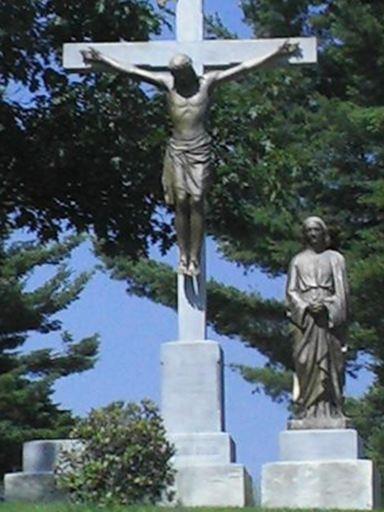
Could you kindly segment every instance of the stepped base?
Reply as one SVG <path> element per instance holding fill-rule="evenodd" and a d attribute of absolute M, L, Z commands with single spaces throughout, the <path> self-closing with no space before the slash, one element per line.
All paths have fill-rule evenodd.
<path fill-rule="evenodd" d="M 377 476 L 372 462 L 368 460 L 344 460 L 342 461 L 317 461 L 283 462 L 268 464 L 263 467 L 262 476 L 262 506 L 268 508 L 346 509 L 355 510 L 370 510 L 378 506 L 378 493 L 379 489 Z"/>
<path fill-rule="evenodd" d="M 206 340 L 168 342 L 162 346 L 162 413 L 169 440 L 175 445 L 176 451 L 173 461 L 177 472 L 174 485 L 175 501 L 187 507 L 242 507 L 252 504 L 252 480 L 243 466 L 234 463 L 236 459 L 235 446 L 229 434 L 225 432 L 223 368 L 223 353 L 218 343 Z"/>
<path fill-rule="evenodd" d="M 369 510 L 379 506 L 379 478 L 372 461 L 363 459 L 363 446 L 356 430 L 352 429 L 324 429 L 310 430 L 291 430 L 280 433 L 280 462 L 264 465 L 262 472 L 262 506 L 268 508 L 351 509 L 356 510 Z"/>
<path fill-rule="evenodd" d="M 251 478 L 244 467 L 239 464 L 225 464 L 221 465 L 211 465 L 178 467 L 175 483 L 176 491 L 175 499 L 184 506 L 197 507 L 209 506 L 216 507 L 241 507 L 253 505 L 252 482 Z"/>

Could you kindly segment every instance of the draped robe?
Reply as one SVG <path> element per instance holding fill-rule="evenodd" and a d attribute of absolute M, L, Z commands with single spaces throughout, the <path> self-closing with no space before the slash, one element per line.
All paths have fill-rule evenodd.
<path fill-rule="evenodd" d="M 295 257 L 291 263 L 288 278 L 286 298 L 289 317 L 293 325 L 294 343 L 293 356 L 298 387 L 296 401 L 303 417 L 322 416 L 326 415 L 337 416 L 342 415 L 344 376 L 344 357 L 346 328 L 348 317 L 348 285 L 344 257 L 339 253 L 330 249 L 317 254 L 313 249 L 306 249 Z M 326 309 L 322 314 L 314 315 L 309 312 L 308 305 L 315 302 L 323 303 Z"/>
<path fill-rule="evenodd" d="M 211 182 L 212 142 L 210 137 L 207 133 L 203 133 L 192 139 L 188 140 L 178 139 L 173 137 L 169 140 L 166 151 L 163 170 L 162 180 L 165 196 L 165 200 L 168 205 L 175 205 L 175 198 L 178 189 L 197 199 L 203 198 Z"/>

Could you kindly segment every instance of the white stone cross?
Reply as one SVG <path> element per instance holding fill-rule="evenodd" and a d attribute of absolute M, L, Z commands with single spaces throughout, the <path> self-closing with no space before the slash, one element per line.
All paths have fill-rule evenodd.
<path fill-rule="evenodd" d="M 81 52 L 93 47 L 104 55 L 125 64 L 129 64 L 161 71 L 167 70 L 170 59 L 177 53 L 184 53 L 191 57 L 197 74 L 201 74 L 207 69 L 220 69 L 234 65 L 247 60 L 270 54 L 281 46 L 288 38 L 237 40 L 204 40 L 204 0 L 178 0 L 176 14 L 176 40 L 139 42 L 95 43 L 69 43 L 64 45 L 64 68 L 76 72 L 84 72 L 91 69 L 91 65 L 85 64 Z M 205 340 L 206 336 L 206 290 L 205 267 L 205 249 L 202 249 L 202 272 L 197 280 L 179 274 L 178 283 L 178 299 L 179 341 Z M 300 52 L 288 59 L 291 64 L 315 63 L 317 59 L 316 38 L 289 38 L 289 42 L 298 45 Z"/>
<path fill-rule="evenodd" d="M 161 70 L 167 69 L 170 60 L 176 53 L 185 53 L 193 59 L 196 71 L 200 74 L 204 69 L 224 68 L 254 58 L 269 54 L 281 46 L 287 38 L 239 40 L 203 40 L 204 25 L 203 20 L 203 8 L 204 0 L 178 0 L 176 16 L 176 40 L 166 41 L 132 42 L 102 43 L 69 43 L 64 45 L 64 67 L 69 70 L 80 72 L 89 69 L 89 65 L 84 64 L 81 51 L 93 48 L 122 63 L 133 64 L 138 66 Z M 301 52 L 301 56 L 291 56 L 290 63 L 315 63 L 317 59 L 316 44 L 316 38 L 292 38 L 288 40 L 299 45 Z"/>

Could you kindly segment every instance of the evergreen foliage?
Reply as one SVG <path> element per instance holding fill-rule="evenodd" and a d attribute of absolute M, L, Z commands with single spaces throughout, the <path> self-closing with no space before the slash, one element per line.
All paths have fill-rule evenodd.
<path fill-rule="evenodd" d="M 147 40 L 151 34 L 160 32 L 160 24 L 147 0 L 99 0 L 92 2 L 82 0 L 14 1 L 0 0 L 0 100 L 0 143 L 3 150 L 0 156 L 0 229 L 27 227 L 44 240 L 54 238 L 69 227 L 80 231 L 93 230 L 105 244 L 105 249 L 122 249 L 132 256 L 146 253 L 148 242 L 161 240 L 167 247 L 171 229 L 155 213 L 161 199 L 159 169 L 161 142 L 165 124 L 161 102 L 157 98 L 147 94 L 137 84 L 125 77 L 106 73 L 76 76 L 62 69 L 62 46 L 64 42 L 138 40 Z"/>
<path fill-rule="evenodd" d="M 171 498 L 170 488 L 174 480 L 174 472 L 170 460 L 174 453 L 174 448 L 166 439 L 164 426 L 156 406 L 150 400 L 143 400 L 139 404 L 116 402 L 106 407 L 91 411 L 88 417 L 78 422 L 71 432 L 71 439 L 81 439 L 82 446 L 62 451 L 56 474 L 57 482 L 60 488 L 67 492 L 71 501 L 80 504 L 94 504 L 105 507 L 142 503 L 154 504 L 167 495 Z"/>
<path fill-rule="evenodd" d="M 22 443 L 33 439 L 66 437 L 73 423 L 73 419 L 69 412 L 61 409 L 52 400 L 53 386 L 57 379 L 92 368 L 97 351 L 97 336 L 91 336 L 76 342 L 55 316 L 79 297 L 91 275 L 85 272 L 73 278 L 66 261 L 71 252 L 81 241 L 77 238 L 71 238 L 62 243 L 57 243 L 47 246 L 25 242 L 9 244 L 3 241 L 0 248 L 0 467 L 0 474 L 20 469 Z M 53 333 L 61 338 L 61 348 L 48 348 L 29 350 L 25 345 L 29 340 L 41 342 L 39 338 Z M 43 266 L 50 266 L 54 270 L 51 277 L 44 282 L 32 288 L 29 284 L 29 279 L 37 269 Z"/>

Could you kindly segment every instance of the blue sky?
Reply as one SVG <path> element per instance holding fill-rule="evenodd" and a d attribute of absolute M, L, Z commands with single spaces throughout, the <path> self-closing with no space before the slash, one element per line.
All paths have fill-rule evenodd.
<path fill-rule="evenodd" d="M 177 318 L 174 312 L 145 300 L 127 295 L 124 283 L 110 280 L 106 274 L 98 271 L 80 299 L 60 316 L 66 328 L 78 338 L 98 332 L 101 338 L 100 359 L 93 370 L 61 380 L 56 386 L 54 400 L 64 407 L 82 415 L 94 407 L 104 406 L 115 400 L 138 400 L 148 397 L 159 403 L 160 397 L 160 343 L 177 340 Z M 239 462 L 244 463 L 257 481 L 262 463 L 278 459 L 278 433 L 285 428 L 287 415 L 284 405 L 273 403 L 261 394 L 253 394 L 251 386 L 243 381 L 238 374 L 226 367 L 225 376 L 227 429 L 237 444 Z M 257 270 L 244 275 L 241 269 L 224 261 L 216 251 L 213 242 L 208 241 L 208 274 L 218 280 L 248 291 L 258 291 L 265 297 L 284 298 L 284 279 L 271 280 Z M 212 13 L 218 11 L 225 25 L 243 37 L 250 37 L 249 29 L 242 24 L 242 15 L 238 0 L 206 0 L 206 12 Z M 208 338 L 220 342 L 224 350 L 226 364 L 241 363 L 253 366 L 262 365 L 264 360 L 255 350 L 247 348 L 237 341 L 225 339 L 210 331 Z M 74 252 L 71 265 L 75 271 L 87 269 L 97 263 L 87 243 Z M 361 392 L 368 380 L 367 376 L 358 382 L 348 382 L 348 392 L 355 394 Z M 46 344 L 45 340 L 31 339 L 25 348 L 36 348 Z M 176 266 L 176 250 L 171 250 L 164 260 Z M 154 247 L 151 256 L 161 258 Z M 40 275 L 35 278 L 37 282 L 42 279 Z"/>

